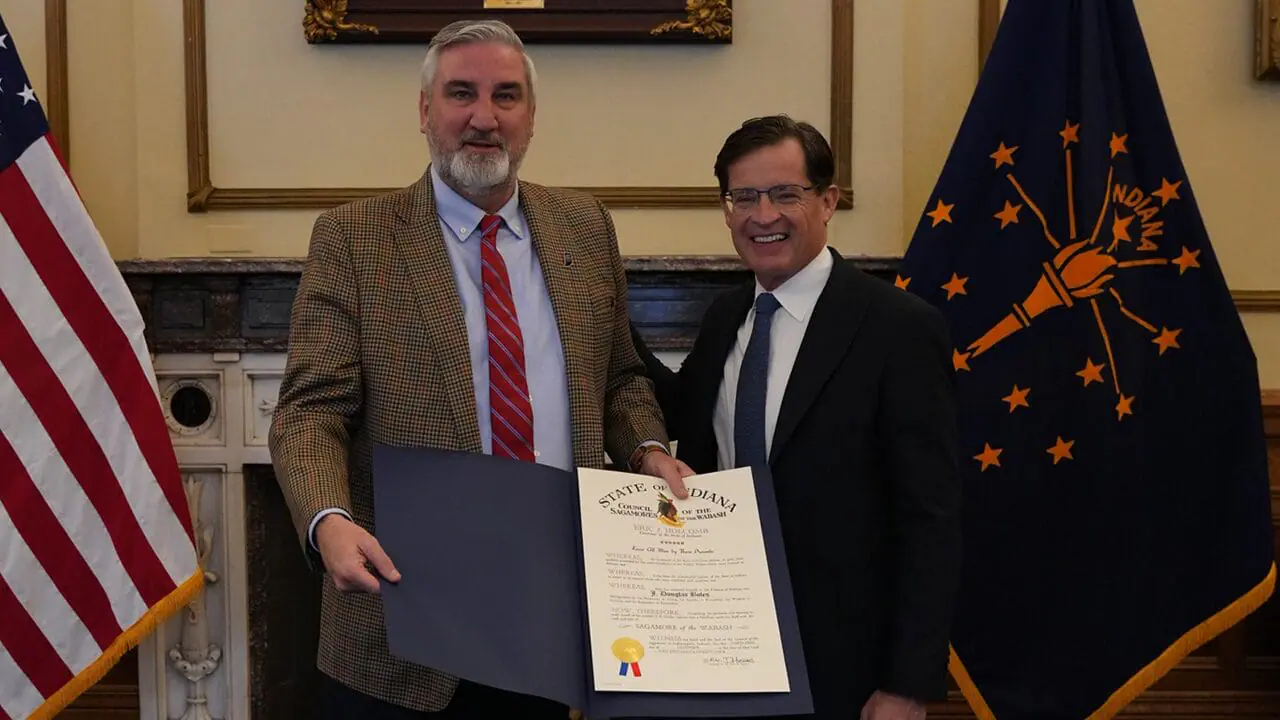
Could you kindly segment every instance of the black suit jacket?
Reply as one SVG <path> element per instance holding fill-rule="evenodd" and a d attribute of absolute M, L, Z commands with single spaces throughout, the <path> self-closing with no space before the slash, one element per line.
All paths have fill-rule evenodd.
<path fill-rule="evenodd" d="M 855 718 L 869 695 L 878 689 L 930 702 L 946 697 L 950 623 L 960 564 L 960 506 L 950 340 L 942 315 L 917 297 L 862 272 L 833 252 L 835 264 L 812 316 L 785 391 L 769 457 L 817 716 Z M 754 299 L 754 282 L 718 296 L 706 312 L 695 344 L 677 375 L 657 360 L 632 331 L 654 382 L 680 458 L 697 472 L 717 471 L 717 443 L 711 422 L 726 360 Z"/>

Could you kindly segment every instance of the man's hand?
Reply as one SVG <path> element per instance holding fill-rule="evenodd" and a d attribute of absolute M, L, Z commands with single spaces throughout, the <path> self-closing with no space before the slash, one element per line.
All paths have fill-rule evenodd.
<path fill-rule="evenodd" d="M 863 707 L 859 720 L 924 720 L 926 713 L 925 705 L 906 697 L 875 691 Z"/>
<path fill-rule="evenodd" d="M 316 543 L 327 571 L 332 577 L 338 590 L 345 592 L 358 591 L 377 593 L 381 590 L 378 579 L 366 569 L 365 562 L 369 562 L 381 577 L 393 583 L 399 582 L 401 576 L 375 538 L 360 526 L 341 515 L 333 513 L 321 519 L 315 530 Z"/>
<path fill-rule="evenodd" d="M 688 492 L 682 478 L 695 474 L 687 464 L 661 451 L 647 452 L 641 461 L 640 468 L 641 473 L 660 478 L 664 480 L 678 499 L 688 499 Z"/>

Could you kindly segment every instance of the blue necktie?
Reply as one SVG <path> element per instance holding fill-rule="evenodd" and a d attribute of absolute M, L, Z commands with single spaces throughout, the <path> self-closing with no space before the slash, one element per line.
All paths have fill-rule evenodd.
<path fill-rule="evenodd" d="M 740 369 L 737 386 L 734 422 L 735 467 L 768 465 L 765 438 L 765 412 L 770 346 L 770 332 L 773 315 L 780 305 L 775 296 L 763 292 L 756 299 L 754 320 L 750 339 Z"/>

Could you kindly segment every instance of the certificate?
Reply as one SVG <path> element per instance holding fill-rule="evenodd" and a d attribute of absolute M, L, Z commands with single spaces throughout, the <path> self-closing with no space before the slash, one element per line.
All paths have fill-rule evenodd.
<path fill-rule="evenodd" d="M 583 711 L 588 718 L 700 718 L 811 714 L 812 702 L 775 499 L 766 469 L 689 477 L 690 499 L 676 501 L 661 480 L 643 475 L 580 469 L 571 473 L 546 466 L 485 455 L 419 448 L 376 446 L 374 452 L 376 537 L 403 575 L 399 583 L 383 583 L 380 594 L 389 651 L 401 659 L 493 687 L 551 699 Z"/>
<path fill-rule="evenodd" d="M 753 479 L 750 468 L 687 477 L 688 499 L 676 499 L 662 480 L 633 474 L 599 470 L 578 470 L 578 485 L 589 643 L 595 690 L 604 691 L 727 693 L 787 692 L 790 688 Z"/>

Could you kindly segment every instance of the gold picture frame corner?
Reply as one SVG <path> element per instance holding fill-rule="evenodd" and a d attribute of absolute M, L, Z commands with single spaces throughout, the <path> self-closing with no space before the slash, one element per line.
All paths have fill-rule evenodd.
<path fill-rule="evenodd" d="M 187 208 L 189 213 L 207 213 L 210 200 L 217 190 L 212 184 L 207 184 L 200 187 L 189 190 L 187 198 Z"/>

